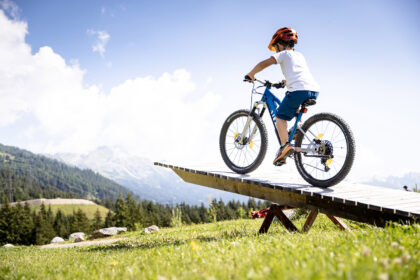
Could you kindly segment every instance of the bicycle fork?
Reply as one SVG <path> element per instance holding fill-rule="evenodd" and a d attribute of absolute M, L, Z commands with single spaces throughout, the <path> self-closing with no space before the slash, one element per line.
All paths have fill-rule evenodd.
<path fill-rule="evenodd" d="M 257 110 L 258 110 L 259 115 L 261 118 L 265 110 L 265 105 L 264 107 L 261 112 L 260 114 L 259 111 L 259 105 L 263 104 L 264 105 L 266 104 L 265 103 L 261 101 L 257 101 L 259 102 L 255 102 L 253 107 L 248 117 L 244 128 L 242 132 L 239 140 L 239 144 L 243 145 L 247 144 L 247 143 L 243 143 L 245 136 L 248 131 L 248 129 L 250 126 L 252 119 L 252 117 Z M 248 144 L 249 143 L 252 143 L 253 138 L 258 130 L 256 122 L 254 126 L 252 129 L 250 136 L 247 140 Z"/>

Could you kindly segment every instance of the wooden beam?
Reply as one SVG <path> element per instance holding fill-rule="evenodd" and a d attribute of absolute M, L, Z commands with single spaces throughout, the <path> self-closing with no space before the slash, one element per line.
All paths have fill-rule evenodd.
<path fill-rule="evenodd" d="M 259 231 L 260 234 L 267 233 L 270 226 L 273 220 L 274 216 L 274 214 L 273 213 L 269 211 L 266 216 L 261 227 Z"/>
<path fill-rule="evenodd" d="M 318 209 L 313 209 L 315 210 L 311 210 L 311 211 L 307 218 L 303 227 L 303 232 L 308 232 L 312 226 L 314 222 L 318 215 L 319 211 Z"/>
<path fill-rule="evenodd" d="M 281 207 L 275 204 L 273 206 L 273 210 L 270 206 L 270 210 L 273 211 L 274 215 L 280 220 L 287 230 L 293 232 L 297 232 L 299 231 L 286 215 L 283 212 Z"/>
<path fill-rule="evenodd" d="M 298 232 L 299 231 L 295 226 L 283 212 L 282 209 L 288 209 L 291 207 L 285 206 L 280 206 L 276 204 L 272 204 L 274 205 L 271 205 L 269 210 L 267 214 L 259 231 L 259 233 L 266 233 L 268 230 L 273 220 L 274 216 L 278 218 L 288 231 L 294 232 Z"/>
<path fill-rule="evenodd" d="M 337 217 L 331 215 L 327 215 L 328 218 L 336 225 L 342 230 L 346 231 L 350 231 L 350 230 L 347 225 L 343 222 Z"/>

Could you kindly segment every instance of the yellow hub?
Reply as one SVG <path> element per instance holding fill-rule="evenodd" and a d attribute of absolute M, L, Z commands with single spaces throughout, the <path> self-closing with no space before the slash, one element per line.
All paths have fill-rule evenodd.
<path fill-rule="evenodd" d="M 316 136 L 316 140 L 317 140 L 321 139 L 324 135 L 325 134 L 321 133 Z"/>
<path fill-rule="evenodd" d="M 234 135 L 234 139 L 236 139 L 239 133 L 240 132 L 236 132 Z"/>
<path fill-rule="evenodd" d="M 253 141 L 251 141 L 249 145 L 249 146 L 252 150 L 253 145 Z"/>

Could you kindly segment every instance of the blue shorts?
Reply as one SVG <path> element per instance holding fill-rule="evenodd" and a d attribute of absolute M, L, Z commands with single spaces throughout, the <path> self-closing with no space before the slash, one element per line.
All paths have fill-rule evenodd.
<path fill-rule="evenodd" d="M 317 98 L 319 93 L 314 91 L 302 90 L 297 90 L 299 91 L 288 92 L 280 105 L 277 109 L 277 110 L 276 114 L 277 118 L 282 119 L 288 121 L 292 120 L 295 116 L 297 110 L 302 103 L 308 99 L 315 99 Z"/>

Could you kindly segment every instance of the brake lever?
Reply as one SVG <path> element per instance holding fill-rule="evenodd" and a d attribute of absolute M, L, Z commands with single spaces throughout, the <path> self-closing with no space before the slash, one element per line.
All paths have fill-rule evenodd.
<path fill-rule="evenodd" d="M 285 87 L 283 82 L 278 83 L 272 84 L 272 86 L 278 89 L 283 88 Z"/>

